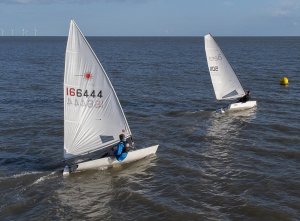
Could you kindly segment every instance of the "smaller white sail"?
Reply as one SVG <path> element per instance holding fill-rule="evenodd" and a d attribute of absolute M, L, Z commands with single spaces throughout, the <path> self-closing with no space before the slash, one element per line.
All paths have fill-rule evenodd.
<path fill-rule="evenodd" d="M 210 34 L 204 36 L 205 44 L 205 48 L 208 66 L 213 86 L 215 94 L 217 100 L 226 100 L 238 98 L 244 96 L 245 94 L 244 90 L 231 66 L 224 55 L 222 51 L 217 44 Z"/>

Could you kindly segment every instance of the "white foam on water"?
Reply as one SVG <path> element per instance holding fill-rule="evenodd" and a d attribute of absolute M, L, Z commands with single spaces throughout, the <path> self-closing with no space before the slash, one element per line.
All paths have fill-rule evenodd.
<path fill-rule="evenodd" d="M 22 177 L 32 175 L 43 173 L 40 171 L 27 171 L 17 174 L 15 174 L 10 176 L 2 177 L 0 177 L 0 180 L 12 179 L 13 177 L 13 179 Z"/>
<path fill-rule="evenodd" d="M 52 175 L 56 173 L 56 171 L 55 171 L 51 172 L 51 173 L 46 175 L 39 178 L 35 181 L 33 182 L 31 186 L 37 184 L 38 184 L 47 180 L 48 179 L 50 179 Z"/>
<path fill-rule="evenodd" d="M 33 175 L 43 173 L 39 171 L 32 171 L 28 172 L 30 171 L 26 171 L 24 172 L 23 172 L 19 174 L 12 175 L 11 178 L 17 178 L 29 175 Z"/>

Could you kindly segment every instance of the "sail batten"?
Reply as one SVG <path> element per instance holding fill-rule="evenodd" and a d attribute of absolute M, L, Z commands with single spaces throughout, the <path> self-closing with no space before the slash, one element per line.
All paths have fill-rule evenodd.
<path fill-rule="evenodd" d="M 224 55 L 222 51 L 217 44 L 213 38 L 210 34 L 204 36 L 205 44 L 205 48 L 208 66 L 213 86 L 215 94 L 217 100 L 226 100 L 238 98 L 244 96 L 245 94 L 244 90 L 231 66 Z"/>
<path fill-rule="evenodd" d="M 119 134 L 124 133 L 128 138 L 132 135 L 124 113 L 114 89 L 99 60 L 73 19 L 70 24 L 69 34 L 67 44 L 65 60 L 64 87 L 64 155 L 66 159 L 83 154 L 100 150 L 119 141 Z"/>

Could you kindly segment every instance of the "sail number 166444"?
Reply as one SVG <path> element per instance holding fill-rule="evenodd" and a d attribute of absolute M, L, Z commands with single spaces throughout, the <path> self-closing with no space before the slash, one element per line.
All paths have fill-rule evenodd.
<path fill-rule="evenodd" d="M 103 97 L 102 92 L 102 90 L 98 91 L 92 90 L 91 91 L 79 89 L 71 88 L 66 87 L 66 95 L 69 96 L 83 97 L 83 96 L 87 97 L 91 97 L 95 98 L 97 97 L 101 98 Z"/>

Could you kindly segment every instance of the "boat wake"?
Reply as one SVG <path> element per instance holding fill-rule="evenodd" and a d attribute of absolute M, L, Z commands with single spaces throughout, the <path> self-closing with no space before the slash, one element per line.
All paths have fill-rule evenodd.
<path fill-rule="evenodd" d="M 58 174 L 58 171 L 55 171 L 51 172 L 51 173 L 38 178 L 38 179 L 34 181 L 31 185 L 32 186 L 43 182 L 47 180 L 52 178 L 54 174 L 55 175 L 57 172 Z"/>
<path fill-rule="evenodd" d="M 0 177 L 0 180 L 15 179 L 21 178 L 27 176 L 31 176 L 43 173 L 44 172 L 38 171 L 26 171 L 18 174 L 14 174 L 10 176 L 2 177 Z"/>
<path fill-rule="evenodd" d="M 209 110 L 197 110 L 195 111 L 170 111 L 165 113 L 165 115 L 171 117 L 188 116 L 196 116 L 209 115 L 213 112 Z"/>

